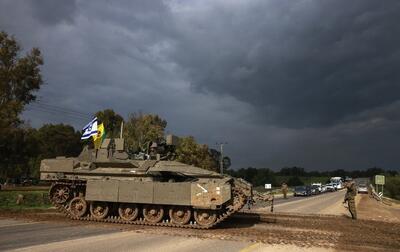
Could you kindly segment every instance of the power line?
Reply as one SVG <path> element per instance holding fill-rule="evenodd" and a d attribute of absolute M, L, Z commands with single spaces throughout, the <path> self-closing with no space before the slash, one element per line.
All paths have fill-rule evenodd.
<path fill-rule="evenodd" d="M 62 107 L 55 105 L 50 104 L 42 101 L 38 101 L 35 103 L 31 103 L 33 104 L 37 104 L 42 106 L 51 107 L 55 109 L 61 109 L 59 110 L 69 111 L 67 112 L 78 114 L 87 117 L 91 117 L 92 115 L 90 114 L 81 112 L 76 110 L 63 107 Z"/>
<path fill-rule="evenodd" d="M 33 105 L 28 108 L 35 110 L 43 111 L 44 112 L 53 113 L 64 116 L 68 116 L 81 119 L 90 120 L 91 117 L 89 116 L 85 116 L 78 114 L 76 114 L 67 110 L 57 109 L 55 108 L 42 106 L 37 104 L 35 105 L 31 104 Z"/>
<path fill-rule="evenodd" d="M 33 111 L 41 113 L 39 114 L 45 113 L 53 117 L 59 118 L 62 119 L 67 119 L 78 120 L 83 122 L 84 121 L 88 121 L 88 119 L 86 118 L 76 117 L 71 115 L 65 114 L 61 114 L 58 112 L 51 111 L 47 110 L 44 110 L 40 108 L 30 108 L 26 110 L 29 111 Z"/>

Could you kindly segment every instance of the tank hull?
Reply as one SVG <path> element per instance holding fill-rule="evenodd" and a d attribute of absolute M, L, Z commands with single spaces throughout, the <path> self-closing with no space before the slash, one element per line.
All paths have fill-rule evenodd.
<path fill-rule="evenodd" d="M 169 226 L 196 228 L 209 228 L 213 227 L 241 209 L 252 198 L 252 186 L 245 181 L 174 161 L 146 160 L 100 160 L 61 157 L 59 158 L 42 160 L 40 170 L 42 180 L 53 182 L 49 194 L 50 200 L 55 207 L 69 217 L 73 219 L 123 223 L 133 224 Z"/>

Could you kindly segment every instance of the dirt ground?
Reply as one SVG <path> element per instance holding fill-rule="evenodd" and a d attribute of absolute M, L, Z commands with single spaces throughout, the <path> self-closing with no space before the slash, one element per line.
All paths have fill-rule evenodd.
<path fill-rule="evenodd" d="M 388 201 L 382 202 L 377 201 L 373 199 L 369 198 L 367 194 L 365 194 L 360 196 L 360 201 L 358 205 L 358 211 L 363 219 L 373 220 L 380 221 L 398 223 L 400 223 L 400 204 L 392 203 Z"/>
<path fill-rule="evenodd" d="M 400 251 L 400 206 L 388 206 L 371 199 L 366 195 L 360 195 L 358 208 L 359 220 L 354 221 L 346 215 L 311 215 L 287 213 L 266 214 L 260 213 L 244 213 L 238 214 L 215 229 L 207 230 L 181 229 L 175 228 L 159 228 L 144 226 L 83 222 L 69 220 L 57 213 L 51 212 L 0 212 L 0 216 L 19 218 L 37 221 L 65 222 L 83 226 L 96 225 L 117 227 L 124 231 L 133 231 L 138 233 L 163 234 L 175 236 L 194 237 L 205 239 L 214 239 L 259 242 L 274 245 L 294 246 L 300 248 L 313 248 L 317 247 L 342 251 Z"/>

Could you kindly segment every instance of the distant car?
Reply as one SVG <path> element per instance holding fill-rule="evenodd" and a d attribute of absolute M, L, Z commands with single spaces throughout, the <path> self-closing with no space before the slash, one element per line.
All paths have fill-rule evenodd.
<path fill-rule="evenodd" d="M 368 193 L 368 189 L 366 184 L 359 184 L 358 187 L 358 193 Z"/>
<path fill-rule="evenodd" d="M 312 187 L 311 188 L 311 195 L 315 195 L 318 194 L 317 189 Z"/>
<path fill-rule="evenodd" d="M 321 187 L 318 185 L 312 185 L 311 188 L 312 194 L 317 195 L 315 194 L 320 194 L 321 192 Z"/>
<path fill-rule="evenodd" d="M 312 183 L 311 185 L 312 187 L 316 187 L 318 191 L 318 193 L 322 193 L 323 192 L 322 183 Z"/>
<path fill-rule="evenodd" d="M 23 186 L 30 186 L 38 184 L 39 180 L 38 182 L 38 179 L 29 177 L 24 177 L 26 178 L 22 178 L 20 179 L 22 187 Z"/>
<path fill-rule="evenodd" d="M 327 189 L 326 185 L 321 185 L 321 193 L 325 193 L 327 190 Z"/>
<path fill-rule="evenodd" d="M 343 189 L 343 185 L 342 182 L 338 182 L 337 184 L 336 182 L 336 190 L 340 190 Z"/>
<path fill-rule="evenodd" d="M 311 187 L 309 186 L 297 186 L 298 187 L 295 187 L 294 194 L 295 198 L 297 196 L 308 196 L 312 195 Z"/>
<path fill-rule="evenodd" d="M 21 179 L 21 185 L 24 186 L 31 186 L 33 184 L 33 180 L 28 178 L 23 178 L 25 179 Z"/>
<path fill-rule="evenodd" d="M 336 191 L 336 190 L 335 186 L 331 183 L 325 185 L 326 189 L 326 191 L 331 192 Z"/>
<path fill-rule="evenodd" d="M 336 191 L 339 190 L 343 189 L 343 187 L 342 183 L 335 183 L 334 186 Z"/>

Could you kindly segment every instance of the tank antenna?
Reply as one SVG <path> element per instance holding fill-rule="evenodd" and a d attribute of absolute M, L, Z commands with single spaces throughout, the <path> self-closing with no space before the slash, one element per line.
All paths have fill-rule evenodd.
<path fill-rule="evenodd" d="M 225 142 L 219 142 L 221 143 L 217 143 L 215 144 L 220 145 L 220 161 L 219 159 L 220 163 L 219 161 L 220 167 L 220 173 L 222 176 L 223 172 L 223 146 L 229 143 Z"/>

